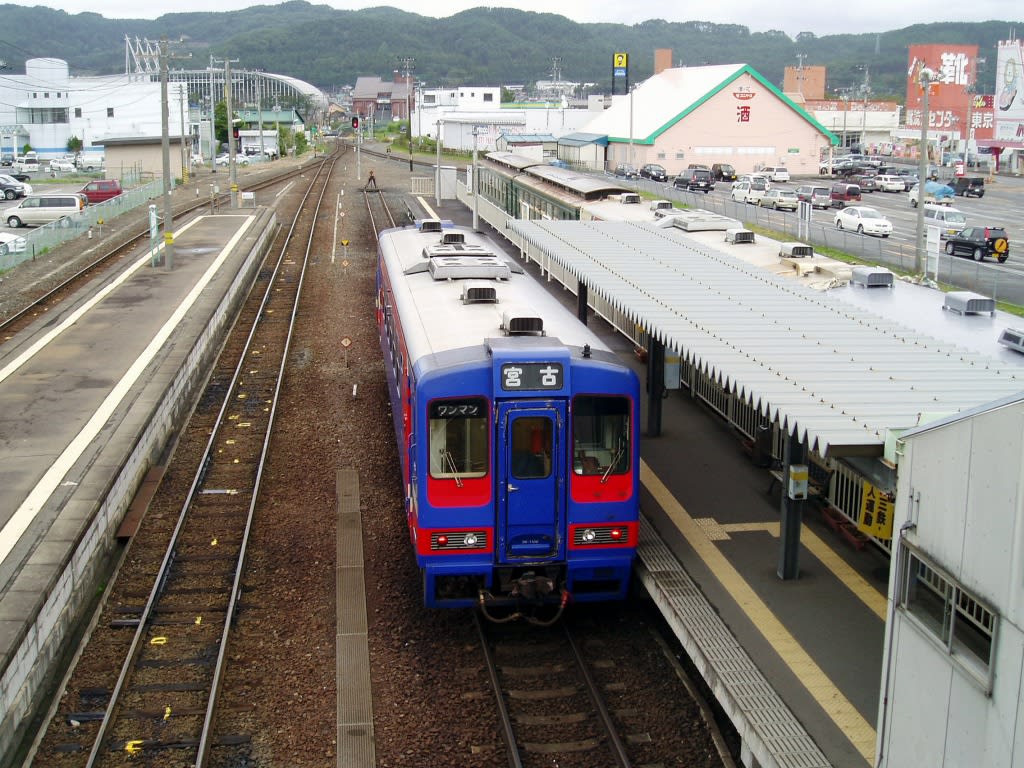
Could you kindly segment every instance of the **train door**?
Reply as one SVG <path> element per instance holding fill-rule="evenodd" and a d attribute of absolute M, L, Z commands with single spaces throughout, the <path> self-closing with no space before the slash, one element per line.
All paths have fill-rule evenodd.
<path fill-rule="evenodd" d="M 502 562 L 549 560 L 562 557 L 564 553 L 565 487 L 562 477 L 565 462 L 564 447 L 565 403 L 557 401 L 512 401 L 499 403 L 498 418 L 500 438 L 497 442 L 499 476 L 498 538 L 497 557 Z"/>

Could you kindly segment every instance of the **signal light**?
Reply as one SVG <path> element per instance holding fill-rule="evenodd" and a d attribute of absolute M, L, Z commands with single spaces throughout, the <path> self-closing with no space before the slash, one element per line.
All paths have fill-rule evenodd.
<path fill-rule="evenodd" d="M 358 129 L 359 127 L 359 117 L 357 116 L 353 116 L 351 120 L 351 124 L 353 129 Z"/>

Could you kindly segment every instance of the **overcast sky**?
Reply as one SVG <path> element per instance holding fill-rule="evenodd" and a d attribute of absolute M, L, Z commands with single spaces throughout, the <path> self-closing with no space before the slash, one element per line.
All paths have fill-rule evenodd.
<path fill-rule="evenodd" d="M 782 30 L 792 37 L 803 30 L 818 34 L 882 32 L 915 24 L 942 21 L 977 21 L 1022 19 L 1024 13 L 1013 10 L 1020 7 L 1007 0 L 973 0 L 969 2 L 894 2 L 890 0 L 862 0 L 858 2 L 790 0 L 719 0 L 715 2 L 697 2 L 693 0 L 562 0 L 558 3 L 542 0 L 420 0 L 407 6 L 408 10 L 423 15 L 443 17 L 474 7 L 509 7 L 527 11 L 558 13 L 581 23 L 603 22 L 631 24 L 658 18 L 676 22 L 695 20 L 744 25 L 753 31 Z M 73 14 L 86 11 L 98 12 L 107 19 L 140 18 L 153 19 L 170 12 L 211 11 L 209 0 L 153 0 L 141 3 L 136 0 L 106 0 L 101 5 L 92 0 L 43 0 L 16 4 L 47 6 Z M 313 3 L 348 10 L 387 5 L 399 7 L 398 3 L 346 0 L 317 1 Z M 256 5 L 277 5 L 279 0 L 217 0 L 216 11 L 238 10 Z M 1024 32 L 1024 21 L 1017 25 L 1017 36 Z"/>

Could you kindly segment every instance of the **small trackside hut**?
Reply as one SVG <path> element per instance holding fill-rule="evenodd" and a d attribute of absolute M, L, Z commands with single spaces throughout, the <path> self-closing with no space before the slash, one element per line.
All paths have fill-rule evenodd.
<path fill-rule="evenodd" d="M 485 236 L 435 220 L 424 220 L 412 226 L 388 230 L 380 234 L 377 282 L 377 313 L 398 446 L 410 539 L 423 579 L 423 600 L 429 607 L 513 607 L 625 598 L 638 537 L 639 449 L 639 379 L 591 331 Z"/>

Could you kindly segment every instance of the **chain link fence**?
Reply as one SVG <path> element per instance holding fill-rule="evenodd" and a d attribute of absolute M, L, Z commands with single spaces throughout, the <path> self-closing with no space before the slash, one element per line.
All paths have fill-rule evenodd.
<path fill-rule="evenodd" d="M 24 246 L 20 242 L 0 243 L 0 272 L 6 271 L 23 262 L 37 257 L 73 238 L 77 237 L 94 228 L 98 228 L 120 215 L 147 203 L 151 200 L 163 196 L 163 180 L 156 180 L 133 188 L 124 190 L 121 195 L 99 204 L 87 206 L 80 212 L 28 231 L 18 230 L 17 235 L 24 240 Z"/>

